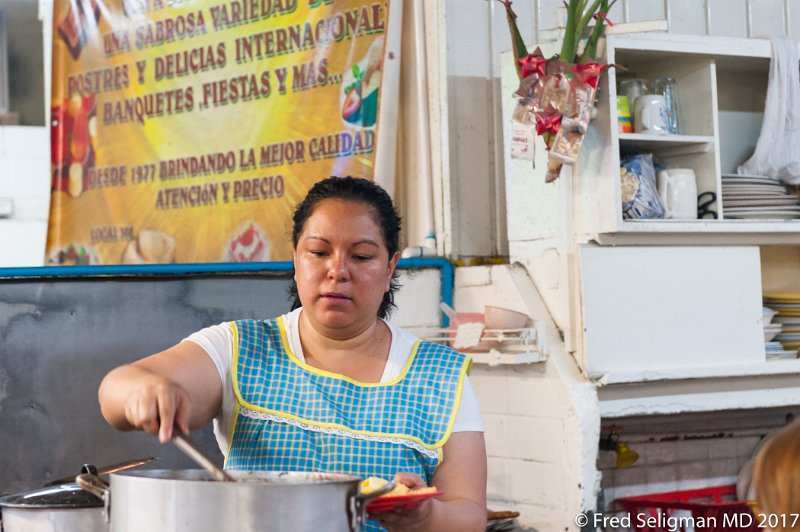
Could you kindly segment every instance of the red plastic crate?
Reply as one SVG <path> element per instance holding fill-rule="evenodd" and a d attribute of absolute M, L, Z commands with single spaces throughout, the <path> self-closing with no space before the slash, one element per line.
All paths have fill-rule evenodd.
<path fill-rule="evenodd" d="M 746 502 L 737 500 L 735 484 L 697 489 L 619 498 L 615 502 L 624 508 L 626 514 L 631 516 L 631 527 L 638 532 L 665 532 L 678 529 L 684 532 L 692 531 L 692 523 L 703 523 L 702 529 L 698 526 L 695 530 L 705 532 L 755 532 L 759 530 L 757 519 Z"/>

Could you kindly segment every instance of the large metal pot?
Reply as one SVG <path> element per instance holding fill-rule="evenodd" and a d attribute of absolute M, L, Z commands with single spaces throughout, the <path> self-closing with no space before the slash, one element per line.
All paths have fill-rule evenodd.
<path fill-rule="evenodd" d="M 236 482 L 216 482 L 205 470 L 149 470 L 114 473 L 110 478 L 110 489 L 97 477 L 88 474 L 77 477 L 80 485 L 105 500 L 110 507 L 111 532 L 150 532 L 154 530 L 168 530 L 174 532 L 217 532 L 221 530 L 300 532 L 304 531 L 351 532 L 360 530 L 368 502 L 392 489 L 391 485 L 368 495 L 359 493 L 360 478 L 352 475 L 309 472 L 229 472 Z"/>
<path fill-rule="evenodd" d="M 0 506 L 2 510 L 2 523 L 0 527 L 5 532 L 108 532 L 109 528 L 102 502 L 95 496 L 85 491 L 76 484 L 72 483 L 33 490 L 0 498 Z"/>

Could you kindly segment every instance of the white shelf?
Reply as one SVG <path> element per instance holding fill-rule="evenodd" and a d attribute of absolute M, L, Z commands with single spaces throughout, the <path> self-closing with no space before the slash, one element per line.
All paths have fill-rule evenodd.
<path fill-rule="evenodd" d="M 546 361 L 547 357 L 544 353 L 537 351 L 526 351 L 521 353 L 501 352 L 493 349 L 488 352 L 465 352 L 473 361 L 476 364 L 492 366 L 509 365 L 522 365 L 542 362 Z"/>
<path fill-rule="evenodd" d="M 685 367 L 656 371 L 614 371 L 606 374 L 597 382 L 602 385 L 609 385 L 629 383 L 637 383 L 670 380 L 686 380 L 751 376 L 755 377 L 760 376 L 783 375 L 791 374 L 800 376 L 800 359 L 793 359 L 789 360 L 771 360 L 756 364 L 746 364 Z"/>
<path fill-rule="evenodd" d="M 632 245 L 643 244 L 666 245 L 737 245 L 800 244 L 800 220 L 748 220 L 732 219 L 716 220 L 712 219 L 696 220 L 681 220 L 659 219 L 657 220 L 625 220 L 620 226 L 618 231 L 598 234 L 594 240 L 603 245 Z"/>
<path fill-rule="evenodd" d="M 598 387 L 599 408 L 601 417 L 618 417 L 659 414 L 669 414 L 693 412 L 708 412 L 746 408 L 770 408 L 800 404 L 800 360 L 775 360 L 758 364 L 722 367 L 695 368 L 682 379 L 678 378 L 682 372 L 678 371 L 670 373 L 672 378 L 665 380 L 648 380 L 646 387 L 640 382 L 620 382 Z M 635 377 L 617 372 L 617 376 L 607 375 L 610 380 L 627 380 Z"/>
<path fill-rule="evenodd" d="M 665 135 L 633 133 L 623 133 L 619 135 L 620 147 L 663 152 L 681 149 L 685 153 L 687 148 L 694 152 L 704 152 L 711 149 L 715 140 L 713 136 L 697 135 Z"/>
<path fill-rule="evenodd" d="M 531 327 L 516 329 L 484 329 L 479 342 L 475 347 L 459 349 L 463 353 L 471 358 L 475 364 L 487 365 L 491 366 L 528 364 L 542 362 L 547 359 L 546 354 L 542 353 L 536 343 L 536 329 Z M 439 343 L 452 343 L 456 337 L 456 329 L 426 328 L 424 330 L 412 331 L 424 340 Z M 488 350 L 479 350 L 482 343 Z"/>

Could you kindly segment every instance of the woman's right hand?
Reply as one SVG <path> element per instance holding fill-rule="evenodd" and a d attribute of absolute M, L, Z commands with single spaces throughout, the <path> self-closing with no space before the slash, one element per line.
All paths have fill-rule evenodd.
<path fill-rule="evenodd" d="M 189 433 L 189 424 L 192 409 L 191 400 L 185 389 L 161 376 L 158 381 L 144 386 L 132 392 L 127 398 L 124 405 L 125 417 L 131 427 L 153 434 L 158 434 L 159 440 L 163 443 L 168 442 L 172 437 L 174 426 L 184 433 Z"/>
<path fill-rule="evenodd" d="M 200 346 L 192 342 L 182 342 L 172 348 L 133 363 L 115 368 L 103 380 L 98 391 L 98 396 L 103 416 L 114 427 L 121 430 L 142 430 L 157 435 L 163 444 L 170 440 L 176 427 L 185 433 L 203 427 L 213 419 L 221 409 L 222 395 L 222 383 L 218 372 L 212 360 Z"/>

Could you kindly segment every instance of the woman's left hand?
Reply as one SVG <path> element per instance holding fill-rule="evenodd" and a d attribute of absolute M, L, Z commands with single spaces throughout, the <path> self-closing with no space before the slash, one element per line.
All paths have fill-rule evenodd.
<path fill-rule="evenodd" d="M 431 514 L 434 501 L 430 499 L 423 501 L 417 508 L 405 508 L 399 507 L 389 511 L 385 511 L 374 514 L 370 514 L 368 518 L 378 522 L 390 532 L 399 532 L 417 530 L 425 528 L 425 524 Z M 428 487 L 426 483 L 419 475 L 411 473 L 402 472 L 396 474 L 393 480 L 395 484 L 403 484 L 412 490 Z"/>

